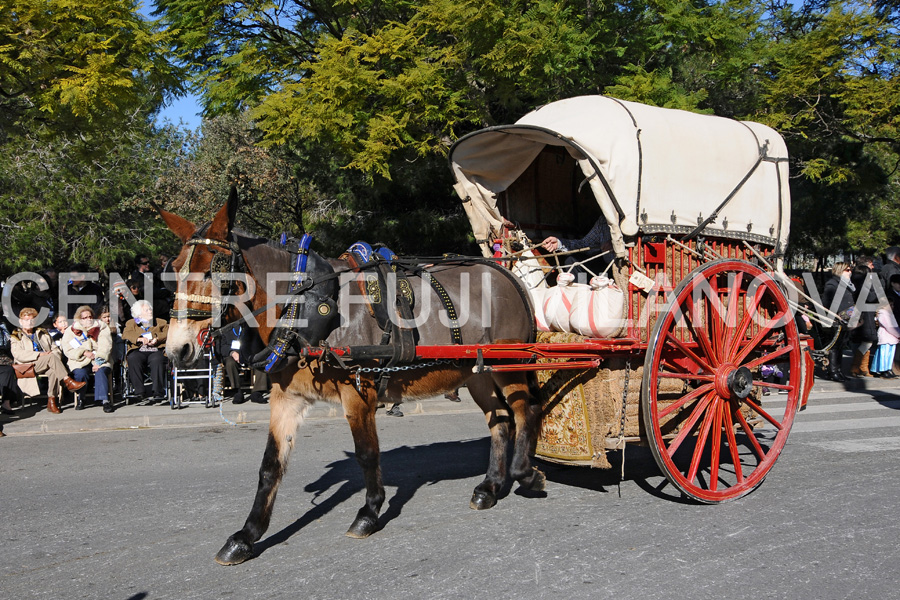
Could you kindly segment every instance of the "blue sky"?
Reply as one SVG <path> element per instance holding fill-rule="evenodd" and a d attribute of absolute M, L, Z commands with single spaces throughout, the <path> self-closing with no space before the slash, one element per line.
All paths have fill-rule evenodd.
<path fill-rule="evenodd" d="M 175 101 L 174 103 L 162 110 L 158 119 L 161 122 L 168 120 L 177 125 L 180 121 L 193 130 L 201 125 L 200 108 L 197 96 L 188 96 Z"/>

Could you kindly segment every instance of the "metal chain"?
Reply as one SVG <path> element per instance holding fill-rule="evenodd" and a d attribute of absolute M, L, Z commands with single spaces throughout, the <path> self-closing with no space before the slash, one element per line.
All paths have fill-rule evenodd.
<path fill-rule="evenodd" d="M 625 374 L 622 399 L 620 422 L 620 429 L 618 439 L 618 444 L 622 452 L 621 461 L 621 470 L 620 481 L 624 480 L 625 458 L 625 447 L 624 438 L 626 415 L 626 411 L 630 373 L 631 372 L 630 358 L 626 360 Z"/>
<path fill-rule="evenodd" d="M 357 390 L 361 392 L 361 373 L 382 373 L 406 371 L 411 370 L 435 366 L 442 364 L 455 362 L 456 359 L 438 359 L 438 360 L 422 363 L 415 363 L 391 367 L 357 367 L 355 371 L 356 386 Z"/>

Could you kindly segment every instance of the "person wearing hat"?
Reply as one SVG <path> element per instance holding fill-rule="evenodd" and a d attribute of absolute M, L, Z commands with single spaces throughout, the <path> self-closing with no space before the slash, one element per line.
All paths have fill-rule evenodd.
<path fill-rule="evenodd" d="M 102 403 L 104 412 L 109 413 L 114 411 L 109 392 L 110 359 L 112 347 L 112 340 L 109 326 L 100 320 L 96 320 L 94 310 L 89 305 L 82 305 L 77 308 L 72 326 L 67 328 L 63 334 L 61 346 L 67 358 L 75 380 L 86 382 L 93 376 L 94 386 L 94 403 Z M 76 397 L 76 411 L 84 408 L 83 398 L 79 393 Z"/>
<path fill-rule="evenodd" d="M 47 411 L 58 415 L 61 411 L 56 401 L 62 383 L 69 391 L 75 392 L 85 386 L 87 382 L 78 382 L 73 379 L 62 362 L 61 351 L 53 343 L 48 332 L 44 328 L 35 328 L 35 318 L 39 315 L 35 309 L 26 307 L 19 312 L 20 327 L 11 334 L 11 351 L 16 364 L 32 364 L 36 375 L 46 375 L 49 381 Z"/>

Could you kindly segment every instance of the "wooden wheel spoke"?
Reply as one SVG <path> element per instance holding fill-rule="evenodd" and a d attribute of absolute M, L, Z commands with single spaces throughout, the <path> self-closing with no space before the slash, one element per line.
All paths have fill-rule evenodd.
<path fill-rule="evenodd" d="M 712 365 L 717 367 L 721 362 L 719 357 L 714 350 L 711 342 L 705 328 L 698 327 L 693 321 L 693 318 L 689 315 L 684 315 L 688 324 L 690 332 L 704 353 L 709 359 Z"/>
<path fill-rule="evenodd" d="M 736 481 L 739 486 L 744 481 L 741 461 L 734 431 L 734 424 L 731 417 L 731 410 L 723 410 L 723 417 L 725 424 L 725 429 L 727 441 L 729 447 L 732 463 L 735 469 Z"/>
<path fill-rule="evenodd" d="M 692 482 L 696 478 L 702 456 L 704 452 L 711 428 L 715 419 L 715 415 L 718 408 L 720 400 L 718 396 L 714 396 L 710 406 L 705 412 L 700 431 L 692 455 L 690 466 L 687 475 L 687 480 Z"/>
<path fill-rule="evenodd" d="M 749 354 L 757 348 L 772 332 L 777 331 L 773 328 L 769 328 L 761 326 L 759 331 L 751 339 L 740 351 L 734 358 L 732 362 L 735 364 L 742 364 Z"/>
<path fill-rule="evenodd" d="M 666 337 L 666 341 L 674 346 L 688 358 L 694 362 L 699 367 L 705 370 L 709 373 L 714 373 L 714 369 L 710 365 L 674 336 L 671 332 L 667 332 Z"/>
<path fill-rule="evenodd" d="M 761 285 L 757 288 L 752 300 L 740 322 L 736 328 L 730 344 L 726 349 L 726 356 L 731 357 L 736 353 L 737 349 L 756 313 L 758 306 L 762 299 L 762 293 L 765 289 L 765 285 Z"/>
<path fill-rule="evenodd" d="M 689 418 L 684 424 L 678 435 L 672 440 L 667 449 L 667 453 L 671 458 L 675 453 L 684 440 L 692 431 L 697 422 L 704 413 L 713 398 L 716 396 L 714 392 L 709 392 L 703 400 L 701 400 L 693 410 Z"/>
<path fill-rule="evenodd" d="M 725 410 L 721 400 L 716 406 L 711 433 L 711 440 L 710 447 L 711 451 L 710 466 L 710 488 L 713 492 L 717 489 L 718 483 L 721 445 L 722 441 L 722 414 Z"/>
<path fill-rule="evenodd" d="M 707 381 L 709 382 L 714 381 L 714 375 L 682 373 L 661 372 L 657 375 L 661 378 L 678 379 L 689 381 Z"/>
<path fill-rule="evenodd" d="M 738 322 L 737 316 L 741 285 L 743 280 L 743 272 L 738 272 L 733 282 L 730 287 L 727 310 L 725 317 L 725 323 L 727 328 L 727 332 L 724 343 L 726 354 L 731 347 L 733 339 L 735 335 L 735 329 Z"/>
<path fill-rule="evenodd" d="M 713 339 L 712 340 L 714 350 L 716 354 L 721 356 L 724 349 L 722 346 L 724 335 L 723 326 L 724 326 L 722 310 L 718 310 L 717 304 L 721 307 L 718 291 L 718 286 L 714 283 L 710 284 L 714 292 L 707 303 L 706 317 L 707 321 L 711 326 Z"/>
<path fill-rule="evenodd" d="M 765 411 L 755 402 L 749 398 L 747 398 L 743 401 L 752 408 L 756 412 L 780 431 L 782 428 L 782 424 L 776 420 Z M 792 389 L 792 386 L 782 386 L 779 384 L 768 384 L 768 387 L 775 387 L 779 389 Z"/>
<path fill-rule="evenodd" d="M 756 453 L 761 463 L 765 458 L 765 453 L 758 441 L 753 433 L 752 427 L 749 425 L 741 412 L 739 407 L 735 406 L 733 412 L 738 422 L 744 430 L 750 442 L 753 449 Z"/>
<path fill-rule="evenodd" d="M 664 418 L 673 412 L 682 408 L 689 402 L 712 390 L 714 385 L 711 383 L 699 387 L 684 396 L 658 413 L 658 418 L 663 419 Z"/>
<path fill-rule="evenodd" d="M 785 346 L 775 351 L 757 358 L 750 362 L 741 366 L 744 366 L 750 369 L 757 367 L 770 362 L 776 358 L 780 357 L 794 350 L 789 346 Z"/>

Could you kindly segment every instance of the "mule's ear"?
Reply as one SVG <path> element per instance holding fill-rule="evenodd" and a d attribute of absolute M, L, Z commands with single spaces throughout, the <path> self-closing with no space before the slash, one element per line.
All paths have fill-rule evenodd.
<path fill-rule="evenodd" d="M 158 212 L 171 231 L 180 239 L 182 243 L 186 242 L 192 236 L 196 230 L 196 226 L 189 221 L 179 216 L 164 210 L 153 204 L 153 206 Z"/>
<path fill-rule="evenodd" d="M 223 241 L 228 241 L 233 226 L 236 218 L 238 206 L 238 196 L 236 186 L 231 186 L 227 202 L 219 211 L 214 218 L 208 230 L 207 237 Z"/>

